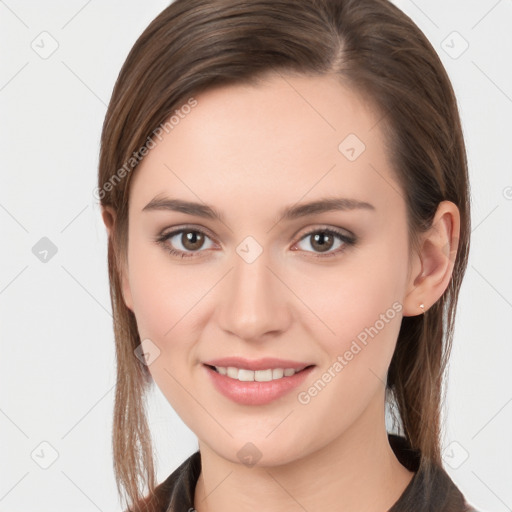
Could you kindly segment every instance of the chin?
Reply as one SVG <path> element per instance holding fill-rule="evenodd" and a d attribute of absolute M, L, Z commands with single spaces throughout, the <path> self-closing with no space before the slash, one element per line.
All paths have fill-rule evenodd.
<path fill-rule="evenodd" d="M 250 468 L 257 467 L 271 467 L 280 466 L 292 463 L 305 455 L 304 447 L 288 438 L 289 442 L 287 446 L 282 440 L 277 437 L 273 440 L 266 438 L 267 434 L 260 437 L 248 435 L 242 439 L 231 439 L 226 444 L 219 446 L 207 443 L 210 449 L 229 462 Z"/>

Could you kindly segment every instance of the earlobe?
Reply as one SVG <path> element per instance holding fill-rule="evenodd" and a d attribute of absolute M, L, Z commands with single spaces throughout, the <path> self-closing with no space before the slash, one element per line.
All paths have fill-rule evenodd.
<path fill-rule="evenodd" d="M 133 305 L 132 300 L 131 291 L 127 275 L 127 273 L 123 270 L 122 274 L 121 275 L 121 286 L 122 290 L 123 300 L 125 304 L 128 309 L 133 312 Z"/>
<path fill-rule="evenodd" d="M 416 316 L 424 313 L 442 296 L 449 284 L 452 275 L 458 244 L 460 229 L 460 216 L 458 208 L 452 201 L 442 201 L 438 206 L 431 228 L 421 235 L 421 248 L 416 257 L 419 261 L 420 270 L 411 275 L 408 292 L 404 300 L 404 316 Z"/>
<path fill-rule="evenodd" d="M 115 212 L 112 207 L 108 206 L 102 206 L 101 211 L 102 218 L 107 230 L 107 231 L 109 238 L 112 234 L 114 224 L 115 220 L 116 217 Z"/>

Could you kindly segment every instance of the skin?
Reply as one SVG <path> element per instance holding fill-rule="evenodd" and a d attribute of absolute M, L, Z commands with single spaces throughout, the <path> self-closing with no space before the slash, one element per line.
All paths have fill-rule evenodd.
<path fill-rule="evenodd" d="M 409 252 L 405 201 L 387 157 L 376 111 L 333 76 L 316 77 L 272 75 L 256 86 L 221 86 L 196 95 L 198 105 L 147 155 L 133 176 L 129 202 L 129 245 L 123 276 L 123 298 L 136 317 L 141 340 L 149 338 L 161 353 L 148 367 L 155 381 L 176 412 L 198 437 L 203 467 L 195 492 L 195 507 L 198 512 L 258 510 L 264 495 L 266 511 L 333 510 L 383 512 L 396 502 L 414 475 L 399 463 L 389 445 L 385 425 L 385 380 L 403 316 L 422 314 L 421 303 L 428 309 L 442 294 L 450 282 L 454 258 L 447 255 L 450 242 L 458 238 L 460 221 L 456 205 L 446 201 L 440 204 L 431 230 L 422 235 L 419 252 Z M 214 389 L 201 362 L 230 355 L 255 359 L 267 356 L 291 359 L 317 365 L 302 386 L 268 405 L 252 406 L 235 404 Z M 299 403 L 297 394 L 307 389 L 349 349 L 353 340 L 397 302 L 403 307 L 333 379 L 307 404 Z M 278 213 L 283 207 L 327 197 L 343 197 L 371 203 L 375 208 L 325 212 L 290 221 L 280 219 Z M 207 203 L 223 213 L 224 222 L 171 211 L 141 211 L 157 195 Z M 165 244 L 194 255 L 183 259 L 170 255 L 165 246 L 154 241 L 159 234 L 186 226 L 208 232 L 204 244 L 194 251 L 179 234 Z M 356 245 L 345 245 L 336 237 L 327 252 L 343 251 L 326 258 L 307 231 L 331 227 L 355 234 Z M 341 141 L 353 132 L 367 147 L 355 161 L 350 161 L 337 149 Z M 249 235 L 264 249 L 250 265 L 236 253 L 237 246 Z M 250 441 L 262 455 L 254 467 L 243 464 L 236 453 Z M 109 233 L 115 221 L 115 213 L 106 207 L 102 214 Z"/>

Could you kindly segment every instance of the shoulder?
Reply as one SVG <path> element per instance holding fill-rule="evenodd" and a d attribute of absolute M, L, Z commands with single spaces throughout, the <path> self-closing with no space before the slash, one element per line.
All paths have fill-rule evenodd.
<path fill-rule="evenodd" d="M 422 456 L 419 450 L 412 449 L 408 440 L 401 436 L 389 435 L 389 442 L 398 459 L 404 466 L 415 474 L 402 495 L 389 512 L 401 512 L 407 510 L 415 510 L 415 512 L 479 512 L 466 501 L 461 492 L 445 470 L 441 465 Z"/>
<path fill-rule="evenodd" d="M 195 488 L 201 469 L 200 453 L 198 450 L 188 458 L 162 482 L 156 486 L 152 492 L 133 507 L 125 512 L 167 512 L 173 510 L 187 510 L 193 507 L 194 494 Z"/>

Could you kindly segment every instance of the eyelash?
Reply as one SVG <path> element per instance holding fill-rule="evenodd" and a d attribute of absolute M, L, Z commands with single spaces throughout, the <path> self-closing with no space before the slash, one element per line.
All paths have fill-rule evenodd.
<path fill-rule="evenodd" d="M 318 258 L 324 258 L 336 256 L 347 249 L 347 248 L 355 245 L 357 241 L 356 236 L 350 236 L 334 228 L 316 228 L 302 235 L 302 236 L 297 243 L 316 233 L 322 233 L 331 235 L 341 240 L 344 245 L 334 251 L 322 254 L 320 253 L 315 254 L 313 257 Z M 212 239 L 204 230 L 186 226 L 180 229 L 172 231 L 158 236 L 155 241 L 166 249 L 168 253 L 175 257 L 186 258 L 195 257 L 195 253 L 203 252 L 201 250 L 189 253 L 177 250 L 169 246 L 166 242 L 178 234 L 188 232 L 200 233 L 206 237 Z M 305 251 L 309 253 L 313 251 Z"/>

